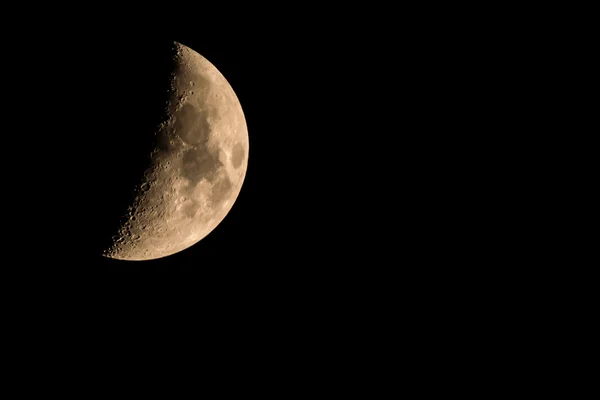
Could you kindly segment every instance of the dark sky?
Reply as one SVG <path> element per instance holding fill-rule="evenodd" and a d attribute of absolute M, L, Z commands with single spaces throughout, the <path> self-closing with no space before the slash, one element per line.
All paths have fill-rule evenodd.
<path fill-rule="evenodd" d="M 16 37 L 4 37 L 7 70 L 1 78 L 7 99 L 2 110 L 5 120 L 2 145 L 5 181 L 3 191 L 4 273 L 16 272 L 29 286 L 29 277 L 43 272 L 36 281 L 53 294 L 58 282 L 85 292 L 98 281 L 105 289 L 98 298 L 101 302 L 113 296 L 115 283 L 131 294 L 142 288 L 150 297 L 175 299 L 185 296 L 204 311 L 230 300 L 251 319 L 257 310 L 273 308 L 272 322 L 311 302 L 327 322 L 345 312 L 352 320 L 357 309 L 371 315 L 398 293 L 418 292 L 404 303 L 410 308 L 432 287 L 453 288 L 452 283 L 470 277 L 469 264 L 485 271 L 488 259 L 501 257 L 512 239 L 507 235 L 497 238 L 487 233 L 501 227 L 502 208 L 491 204 L 503 189 L 485 190 L 485 185 L 495 182 L 484 162 L 506 135 L 496 126 L 505 116 L 487 117 L 493 108 L 485 95 L 500 92 L 494 58 L 485 59 L 477 46 L 439 31 L 424 31 L 419 23 L 407 28 L 392 24 L 349 24 L 346 28 L 309 21 L 288 27 L 282 25 L 238 31 L 228 35 L 197 33 L 158 38 L 181 42 L 203 55 L 226 77 L 241 102 L 248 126 L 250 149 L 248 171 L 238 199 L 224 220 L 206 237 L 189 249 L 162 259 L 140 262 L 114 261 L 101 256 L 102 246 L 117 227 L 114 221 L 132 199 L 128 197 L 147 161 L 149 143 L 143 138 L 154 128 L 161 99 L 155 101 L 153 88 L 165 83 L 160 72 L 169 70 L 155 47 L 157 41 L 140 35 L 134 40 L 105 36 L 74 40 L 72 35 L 40 35 L 33 52 Z M 145 304 L 146 297 L 137 295 L 129 314 L 155 307 Z M 147 285 L 146 274 L 159 278 Z M 500 160 L 497 165 L 504 168 L 510 160 Z M 503 113 L 507 104 L 494 104 Z M 396 312 L 381 319 L 393 320 Z M 499 250 L 488 250 L 498 242 Z"/>
<path fill-rule="evenodd" d="M 236 202 L 220 226 L 193 247 L 163 259 L 143 262 L 124 262 L 104 258 L 99 253 L 141 172 L 149 143 L 142 139 L 153 126 L 161 101 L 153 97 L 167 67 L 155 51 L 155 42 L 141 33 L 132 41 L 110 32 L 110 21 L 101 21 L 101 30 L 90 32 L 49 26 L 29 42 L 23 32 L 12 31 L 2 37 L 3 64 L 2 145 L 2 282 L 17 295 L 7 296 L 6 309 L 35 298 L 35 310 L 62 296 L 65 306 L 49 308 L 48 324 L 38 323 L 34 314 L 17 311 L 21 318 L 39 324 L 27 332 L 36 344 L 50 330 L 66 337 L 84 336 L 86 347 L 100 347 L 110 337 L 130 346 L 159 329 L 202 337 L 206 331 L 230 340 L 216 351 L 240 345 L 262 354 L 263 342 L 254 340 L 253 330 L 263 341 L 276 343 L 277 360 L 288 356 L 287 348 L 310 349 L 311 339 L 320 344 L 310 366 L 337 343 L 347 359 L 354 357 L 355 343 L 377 346 L 383 333 L 396 331 L 376 324 L 392 324 L 433 335 L 455 327 L 454 315 L 467 307 L 447 305 L 461 294 L 469 304 L 481 304 L 482 295 L 464 295 L 470 287 L 483 291 L 503 276 L 521 282 L 520 276 L 504 272 L 529 260 L 509 253 L 515 242 L 528 246 L 518 223 L 510 224 L 510 204 L 522 203 L 522 192 L 513 192 L 507 179 L 498 180 L 487 166 L 506 169 L 512 161 L 507 151 L 494 160 L 498 145 L 521 146 L 511 138 L 524 131 L 517 123 L 505 128 L 498 124 L 512 115 L 518 87 L 506 99 L 498 95 L 510 87 L 498 60 L 520 67 L 522 59 L 505 57 L 478 30 L 464 29 L 466 35 L 452 35 L 455 19 L 439 26 L 426 11 L 422 22 L 409 13 L 382 10 L 371 18 L 361 8 L 351 19 L 339 12 L 324 19 L 275 14 L 276 23 L 248 17 L 248 27 L 227 31 L 236 25 L 225 18 L 195 15 L 190 33 L 160 37 L 184 43 L 207 58 L 227 78 L 241 102 L 248 126 L 250 150 L 246 179 Z M 85 300 L 89 295 L 103 307 L 113 299 L 125 317 L 115 322 L 112 311 L 101 311 L 112 323 L 104 324 Z M 68 316 L 78 327 L 66 331 L 53 316 L 75 305 L 82 311 Z M 135 323 L 141 310 L 150 314 L 150 323 L 138 334 L 128 332 L 128 322 Z M 448 308 L 449 323 L 430 312 L 419 312 L 428 301 L 434 310 Z M 102 331 L 103 338 L 88 341 L 84 333 Z M 375 341 L 351 335 L 372 330 Z M 222 24 L 220 29 L 201 25 L 211 18 Z M 477 325 L 486 308 L 468 317 Z M 211 347 L 216 342 L 200 340 L 193 344 Z M 128 293 L 132 301 L 120 302 L 119 293 Z M 415 323 L 404 319 L 411 312 L 419 315 Z M 339 331 L 326 328 L 345 319 Z M 428 320 L 435 324 L 434 329 L 421 330 Z M 144 346 L 144 353 L 154 356 L 153 347 Z M 503 288 L 498 300 L 512 294 Z M 204 317 L 211 313 L 219 315 L 216 321 Z M 87 316 L 93 323 L 79 324 Z M 161 312 L 172 318 L 156 318 Z"/>
<path fill-rule="evenodd" d="M 360 9 L 350 19 L 340 10 L 324 19 L 275 14 L 276 23 L 248 17 L 248 27 L 227 31 L 235 25 L 223 17 L 193 15 L 192 32 L 160 38 L 179 41 L 205 56 L 227 78 L 240 100 L 248 124 L 250 151 L 247 175 L 239 197 L 224 221 L 197 245 L 167 258 L 140 263 L 104 259 L 99 252 L 141 171 L 149 142 L 142 139 L 157 117 L 154 89 L 163 83 L 160 72 L 168 69 L 154 50 L 155 41 L 140 33 L 134 41 L 110 34 L 110 21 L 101 21 L 101 30 L 88 37 L 84 31 L 49 26 L 29 42 L 24 31 L 12 31 L 2 37 L 3 64 L 2 145 L 2 283 L 15 294 L 6 296 L 6 309 L 19 315 L 19 323 L 6 325 L 32 342 L 63 350 L 56 342 L 43 339 L 52 331 L 69 340 L 81 335 L 83 358 L 89 348 L 107 349 L 112 338 L 132 348 L 146 335 L 153 339 L 152 347 L 143 344 L 144 360 L 154 356 L 156 343 L 179 344 L 221 351 L 243 347 L 262 357 L 263 348 L 274 348 L 277 361 L 296 358 L 289 349 L 307 354 L 309 365 L 337 354 L 329 351 L 337 346 L 341 360 L 355 359 L 357 342 L 369 353 L 389 354 L 376 348 L 392 324 L 435 341 L 446 331 L 464 332 L 455 316 L 469 307 L 452 307 L 452 300 L 463 295 L 466 305 L 482 304 L 483 295 L 469 293 L 472 287 L 483 292 L 504 276 L 521 282 L 521 275 L 508 273 L 530 259 L 510 254 L 510 247 L 529 245 L 518 223 L 511 224 L 506 205 L 521 203 L 523 195 L 492 175 L 485 160 L 503 170 L 512 162 L 508 152 L 493 160 L 498 144 L 521 145 L 510 137 L 524 131 L 517 123 L 505 129 L 498 124 L 510 117 L 517 89 L 501 99 L 504 71 L 495 67 L 502 57 L 479 31 L 466 29 L 463 37 L 450 36 L 456 20 L 450 18 L 447 26 L 417 22 L 412 14 L 383 9 L 371 18 Z M 44 310 L 47 322 L 16 306 L 33 300 L 35 310 Z M 63 326 L 54 316 L 74 306 L 78 312 L 67 314 L 75 329 Z M 480 317 L 490 311 L 484 304 L 467 318 L 479 327 Z M 139 333 L 130 327 L 146 312 L 150 317 Z M 175 332 L 179 340 L 164 340 L 151 334 L 157 331 Z M 210 18 L 222 24 L 220 29 L 201 25 Z M 513 294 L 504 285 L 495 302 Z M 204 333 L 220 336 L 226 343 L 204 339 Z M 91 296 L 99 304 L 100 314 L 85 300 Z M 188 333 L 200 341 L 178 341 Z M 445 318 L 422 308 L 428 303 Z M 22 328 L 22 320 L 35 323 L 33 329 Z M 88 332 L 100 332 L 101 338 L 88 338 Z M 53 306 L 57 297 L 64 299 L 64 305 Z M 414 322 L 404 316 L 417 314 Z"/>

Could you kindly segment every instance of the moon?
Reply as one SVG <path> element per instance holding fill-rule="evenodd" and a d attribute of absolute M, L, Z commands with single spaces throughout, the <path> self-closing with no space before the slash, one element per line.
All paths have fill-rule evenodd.
<path fill-rule="evenodd" d="M 135 199 L 125 214 L 120 228 L 110 241 L 111 245 L 102 253 L 106 257 L 121 260 L 139 261 L 155 259 L 173 255 L 199 242 L 219 225 L 231 209 L 239 194 L 247 171 L 249 148 L 248 132 L 245 117 L 239 100 L 225 77 L 205 58 L 187 46 L 174 42 L 175 69 L 171 75 L 169 96 L 164 119 L 152 134 L 156 145 L 149 157 L 151 162 L 135 190 Z"/>

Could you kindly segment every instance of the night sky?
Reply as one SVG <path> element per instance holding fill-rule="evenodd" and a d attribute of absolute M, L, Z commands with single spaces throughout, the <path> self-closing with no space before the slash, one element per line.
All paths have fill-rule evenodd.
<path fill-rule="evenodd" d="M 392 348 L 436 349 L 431 343 L 463 351 L 455 340 L 439 340 L 449 331 L 468 341 L 488 325 L 481 318 L 498 314 L 482 300 L 488 292 L 501 304 L 515 292 L 507 281 L 526 282 L 516 273 L 528 259 L 510 251 L 528 246 L 533 232 L 518 221 L 527 192 L 513 185 L 523 175 L 512 154 L 529 127 L 512 121 L 516 109 L 529 110 L 520 93 L 522 57 L 514 57 L 511 46 L 498 47 L 480 30 L 442 13 L 434 20 L 430 9 L 420 15 L 377 8 L 369 14 L 361 6 L 350 16 L 338 7 L 330 16 L 318 8 L 285 14 L 266 9 L 261 17 L 241 15 L 244 27 L 225 17 L 191 12 L 177 4 L 172 12 L 192 15 L 188 31 L 172 30 L 160 24 L 167 16 L 151 20 L 154 29 L 133 29 L 126 36 L 104 18 L 94 25 L 63 12 L 66 27 L 49 17 L 45 26 L 32 21 L 33 39 L 26 38 L 30 26 L 16 24 L 1 40 L 3 55 L 2 93 L 3 235 L 2 282 L 16 294 L 6 296 L 6 306 L 20 318 L 8 327 L 29 340 L 26 346 L 13 346 L 18 352 L 39 343 L 62 353 L 62 346 L 46 339 L 49 330 L 69 340 L 81 336 L 86 343 L 76 349 L 89 360 L 88 348 L 104 351 L 111 338 L 133 348 L 145 335 L 155 342 L 141 345 L 147 361 L 160 341 L 186 355 L 190 346 L 224 353 L 242 348 L 261 360 L 265 346 L 275 352 L 274 365 L 285 359 L 296 362 L 294 351 L 308 357 L 308 365 L 332 369 L 326 358 L 355 359 L 357 343 L 369 354 L 389 355 Z M 237 95 L 245 115 L 249 137 L 248 168 L 240 194 L 226 218 L 206 237 L 186 250 L 162 259 L 132 262 L 107 259 L 101 255 L 133 195 L 154 144 L 147 139 L 160 120 L 170 65 L 164 45 L 175 40 L 200 53 L 224 75 Z M 465 314 L 475 329 L 465 329 L 457 315 L 475 305 L 482 309 Z M 48 319 L 43 321 L 16 306 L 29 302 Z M 62 325 L 54 316 L 74 307 L 78 311 L 67 316 L 74 329 Z M 423 347 L 401 337 L 404 330 L 427 340 Z M 108 364 L 132 366 L 122 352 Z M 164 331 L 179 336 L 165 341 L 150 334 Z M 205 333 L 227 341 L 222 346 L 204 338 Z M 133 330 L 141 313 L 148 315 L 148 322 Z M 194 335 L 194 341 L 180 341 L 180 334 Z M 37 325 L 26 330 L 20 322 L 31 321 Z M 89 332 L 100 332 L 100 339 L 88 339 Z M 501 281 L 499 293 L 488 290 Z M 390 346 L 381 337 L 393 335 Z M 503 23 L 500 34 L 512 29 Z M 512 167 L 516 179 L 504 172 Z M 465 34 L 455 35 L 457 24 Z M 454 307 L 454 298 L 465 302 Z M 18 356 L 29 364 L 33 358 Z"/>

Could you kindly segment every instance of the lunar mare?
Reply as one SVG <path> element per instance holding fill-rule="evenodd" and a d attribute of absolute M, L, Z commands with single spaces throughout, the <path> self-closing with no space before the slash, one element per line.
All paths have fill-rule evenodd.
<path fill-rule="evenodd" d="M 171 77 L 171 95 L 167 107 L 166 118 L 155 131 L 157 146 L 152 153 L 150 165 L 140 183 L 135 201 L 129 209 L 128 217 L 113 239 L 113 244 L 103 253 L 107 257 L 124 260 L 144 260 L 160 258 L 177 253 L 195 244 L 213 231 L 231 209 L 241 190 L 248 164 L 249 144 L 246 122 L 239 100 L 227 80 L 209 61 L 193 50 L 176 42 L 176 68 Z"/>

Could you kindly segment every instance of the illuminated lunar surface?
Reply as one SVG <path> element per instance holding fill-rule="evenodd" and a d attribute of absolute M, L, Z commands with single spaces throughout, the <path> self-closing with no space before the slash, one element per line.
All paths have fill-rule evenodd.
<path fill-rule="evenodd" d="M 176 42 L 176 68 L 171 77 L 171 94 L 165 119 L 154 133 L 157 145 L 151 156 L 151 162 L 137 190 L 137 195 L 121 228 L 112 239 L 112 245 L 103 253 L 106 257 L 123 260 L 147 260 L 165 257 L 181 251 L 195 244 L 215 229 L 231 209 L 238 196 L 244 180 L 248 164 L 249 144 L 246 122 L 239 100 L 227 80 L 209 61 L 193 50 Z"/>

